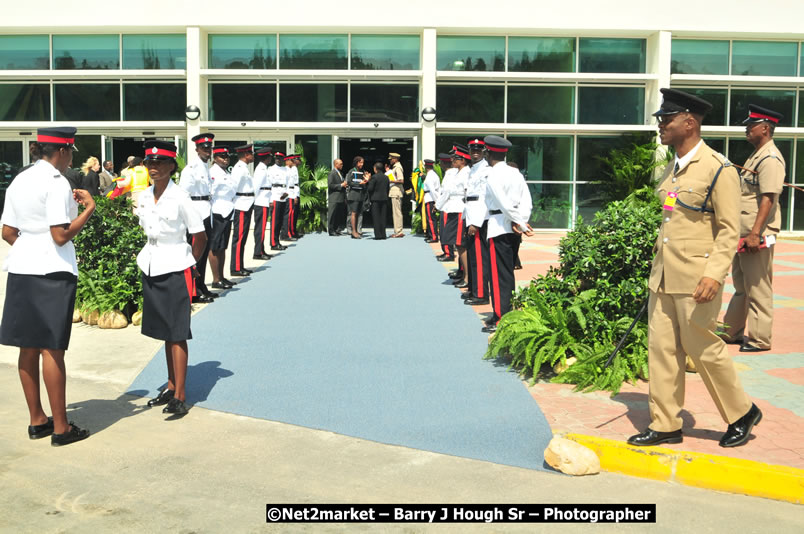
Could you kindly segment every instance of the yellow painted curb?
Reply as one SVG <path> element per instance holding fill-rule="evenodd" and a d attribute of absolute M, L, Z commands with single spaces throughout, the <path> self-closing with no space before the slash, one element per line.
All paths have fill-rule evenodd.
<path fill-rule="evenodd" d="M 660 447 L 635 447 L 619 441 L 590 436 L 567 433 L 557 435 L 577 442 L 591 449 L 598 455 L 602 470 L 658 480 L 673 481 L 685 485 L 784 501 L 804 505 L 804 470 L 795 468 L 721 456 L 676 450 Z"/>

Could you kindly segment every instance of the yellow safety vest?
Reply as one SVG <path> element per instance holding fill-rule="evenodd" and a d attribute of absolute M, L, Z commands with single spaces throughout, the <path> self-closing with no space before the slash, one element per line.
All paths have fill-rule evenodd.
<path fill-rule="evenodd" d="M 140 192 L 146 190 L 150 185 L 149 181 L 150 179 L 148 171 L 144 166 L 139 165 L 132 169 L 133 173 L 132 181 L 131 190 L 134 193 Z"/>

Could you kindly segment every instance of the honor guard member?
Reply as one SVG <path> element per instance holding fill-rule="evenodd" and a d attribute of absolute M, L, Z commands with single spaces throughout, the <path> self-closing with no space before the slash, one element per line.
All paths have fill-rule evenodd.
<path fill-rule="evenodd" d="M 486 150 L 484 141 L 479 138 L 471 138 L 468 143 L 472 164 L 468 181 L 465 214 L 467 229 L 467 245 L 470 289 L 462 297 L 467 305 L 481 305 L 489 303 L 489 282 L 491 269 L 488 245 L 486 238 L 489 214 L 485 199 L 486 193 L 487 180 L 490 168 L 485 158 Z"/>
<path fill-rule="evenodd" d="M 728 428 L 720 443 L 724 448 L 742 445 L 748 440 L 751 429 L 761 420 L 761 413 L 744 392 L 725 344 L 715 333 L 716 320 L 721 306 L 723 283 L 737 247 L 739 230 L 740 186 L 738 173 L 725 157 L 715 152 L 700 139 L 702 117 L 713 107 L 709 102 L 678 90 L 662 88 L 663 102 L 657 113 L 661 143 L 675 147 L 675 163 L 667 166 L 656 191 L 663 205 L 662 222 L 654 249 L 655 253 L 649 280 L 648 322 L 649 334 L 649 402 L 651 422 L 646 431 L 628 438 L 631 445 L 653 445 L 682 442 L 682 421 L 680 414 L 683 406 L 686 355 L 691 358 Z"/>
<path fill-rule="evenodd" d="M 202 220 L 204 225 L 206 238 L 206 245 L 196 265 L 198 277 L 194 279 L 192 302 L 197 303 L 208 303 L 218 296 L 208 289 L 205 283 L 206 265 L 210 248 L 211 230 L 211 201 L 210 191 L 211 183 L 208 164 L 211 158 L 214 134 L 205 133 L 194 136 L 192 140 L 195 144 L 198 158 L 194 160 L 182 170 L 179 185 L 183 189 L 189 194 L 195 208 Z M 192 234 L 187 238 L 193 240 Z"/>
<path fill-rule="evenodd" d="M 522 174 L 516 169 L 507 165 L 504 158 L 512 144 L 505 139 L 494 135 L 484 137 L 491 169 L 488 174 L 485 200 L 489 211 L 488 238 L 491 272 L 491 297 L 493 308 L 493 315 L 487 320 L 483 332 L 496 332 L 496 325 L 504 314 L 511 310 L 511 297 L 515 288 L 514 265 L 514 244 L 518 233 L 532 236 L 532 229 L 528 223 L 532 207 L 532 202 L 529 190 Z"/>
<path fill-rule="evenodd" d="M 283 221 L 283 226 L 281 236 L 284 239 L 292 241 L 297 240 L 295 225 L 296 225 L 297 211 L 299 207 L 299 177 L 297 168 L 300 158 L 297 154 L 291 154 L 285 157 L 285 167 L 287 179 L 287 190 L 288 194 L 287 207 Z"/>
<path fill-rule="evenodd" d="M 215 146 L 212 151 L 214 163 L 210 169 L 211 193 L 212 228 L 209 259 L 213 277 L 212 287 L 216 289 L 230 289 L 236 283 L 227 279 L 222 275 L 225 263 L 226 250 L 229 244 L 236 193 L 236 185 L 228 171 L 230 150 L 228 146 Z"/>
<path fill-rule="evenodd" d="M 288 179 L 287 170 L 284 165 L 285 158 L 285 154 L 281 152 L 274 152 L 274 165 L 270 166 L 268 173 L 271 183 L 272 188 L 271 195 L 271 250 L 280 251 L 288 248 L 280 243 L 280 232 L 287 207 L 289 195 L 287 189 L 287 181 Z"/>
<path fill-rule="evenodd" d="M 236 186 L 236 198 L 234 206 L 234 215 L 232 229 L 232 242 L 230 264 L 230 275 L 235 276 L 247 276 L 254 272 L 244 267 L 244 254 L 251 218 L 252 209 L 254 201 L 254 191 L 253 182 L 248 165 L 254 161 L 253 145 L 248 144 L 235 148 L 239 160 L 232 169 L 232 178 Z"/>
<path fill-rule="evenodd" d="M 271 178 L 268 172 L 269 166 L 273 165 L 273 150 L 269 147 L 265 147 L 255 151 L 255 157 L 258 162 L 255 168 L 253 180 L 255 192 L 254 211 L 254 219 L 255 223 L 254 236 L 255 245 L 254 250 L 253 259 L 264 260 L 269 260 L 270 256 L 265 251 L 265 239 L 266 229 L 271 208 L 271 197 L 272 187 Z"/>
<path fill-rule="evenodd" d="M 192 338 L 190 326 L 191 312 L 192 271 L 206 246 L 206 235 L 202 219 L 187 192 L 172 182 L 171 177 L 177 170 L 176 146 L 169 142 L 154 140 L 145 142 L 145 163 L 154 184 L 139 196 L 137 210 L 141 225 L 148 239 L 136 259 L 142 273 L 143 303 L 142 334 L 165 342 L 165 348 L 168 376 L 167 386 L 157 397 L 148 402 L 148 406 L 166 405 L 162 412 L 174 416 L 181 416 L 187 413 L 185 390 L 188 360 L 187 340 Z M 192 248 L 185 237 L 188 231 L 194 237 Z"/>
<path fill-rule="evenodd" d="M 782 117 L 780 113 L 754 105 L 749 105 L 749 117 L 743 122 L 746 126 L 746 139 L 756 148 L 740 171 L 742 192 L 740 230 L 741 242 L 732 264 L 732 276 L 735 289 L 723 321 L 727 325 L 722 336 L 727 342 L 742 342 L 740 352 L 754 352 L 765 351 L 771 349 L 773 310 L 773 293 L 772 289 L 774 244 L 781 227 L 781 211 L 778 205 L 778 200 L 783 188 L 785 173 L 785 162 L 773 140 L 774 130 Z"/>
<path fill-rule="evenodd" d="M 447 214 L 444 210 L 445 203 L 451 198 L 451 193 L 444 188 L 451 186 L 453 179 L 457 174 L 458 170 L 453 167 L 453 162 L 451 153 L 440 153 L 439 157 L 441 168 L 444 170 L 441 182 L 441 188 L 439 196 L 436 200 L 435 205 L 436 209 L 440 212 L 440 227 L 439 236 L 443 253 L 436 258 L 439 262 L 451 261 L 455 261 L 455 255 L 454 244 L 450 244 L 446 238 L 450 237 L 446 229 L 447 220 L 448 220 Z"/>
<path fill-rule="evenodd" d="M 425 210 L 425 215 L 428 235 L 425 241 L 431 243 L 438 241 L 438 230 L 436 225 L 435 206 L 435 200 L 440 196 L 441 183 L 437 174 L 433 169 L 434 161 L 430 159 L 425 159 L 424 162 L 426 173 L 424 181 L 422 186 L 424 191 L 423 199 Z"/>
<path fill-rule="evenodd" d="M 450 276 L 454 280 L 453 285 L 459 289 L 468 288 L 467 246 L 466 223 L 465 217 L 466 195 L 470 171 L 468 165 L 470 160 L 469 149 L 463 145 L 455 145 L 452 156 L 454 167 L 459 170 L 455 178 L 456 190 L 462 191 L 462 196 L 460 197 L 461 211 L 458 215 L 455 244 L 458 254 L 458 272 Z M 453 217 L 453 213 L 449 213 L 447 217 Z"/>
<path fill-rule="evenodd" d="M 402 200 L 404 196 L 404 173 L 403 168 L 400 162 L 400 154 L 391 151 L 389 158 L 394 179 L 391 183 L 389 194 L 392 210 L 392 216 L 394 228 L 394 234 L 390 237 L 395 238 L 404 237 L 403 228 L 403 223 Z"/>

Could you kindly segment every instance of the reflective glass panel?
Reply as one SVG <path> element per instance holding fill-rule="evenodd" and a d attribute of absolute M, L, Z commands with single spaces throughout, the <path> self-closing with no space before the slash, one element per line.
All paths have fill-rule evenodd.
<path fill-rule="evenodd" d="M 0 37 L 0 70 L 44 70 L 50 68 L 49 58 L 50 52 L 49 35 L 6 35 Z"/>
<path fill-rule="evenodd" d="M 796 76 L 798 48 L 798 43 L 791 42 L 732 41 L 732 75 L 792 76 Z"/>
<path fill-rule="evenodd" d="M 53 45 L 53 64 L 55 69 L 69 70 L 76 69 L 119 69 L 119 35 L 53 35 L 52 41 Z"/>
<path fill-rule="evenodd" d="M 743 165 L 749 157 L 754 152 L 754 147 L 743 138 L 729 138 L 728 143 L 728 156 L 729 160 L 738 165 Z M 792 176 L 793 164 L 793 141 L 789 139 L 784 139 L 774 138 L 774 142 L 785 161 L 786 173 L 785 181 L 789 181 L 788 178 Z"/>
<path fill-rule="evenodd" d="M 347 121 L 347 85 L 343 83 L 337 84 L 280 84 L 280 121 L 309 122 Z"/>
<path fill-rule="evenodd" d="M 792 189 L 792 191 L 786 191 L 787 194 L 783 194 L 781 200 L 787 201 L 790 195 L 794 195 L 795 202 L 794 205 L 795 207 L 793 215 L 793 230 L 798 231 L 804 230 L 804 192 Z M 783 221 L 782 228 L 786 227 L 785 222 L 787 221 Z"/>
<path fill-rule="evenodd" d="M 572 162 L 573 138 L 569 136 L 520 136 L 512 135 L 507 138 L 512 144 L 506 159 L 517 163 L 520 170 L 527 180 L 562 181 L 570 181 L 572 177 Z"/>
<path fill-rule="evenodd" d="M 148 35 L 124 35 L 122 36 L 123 48 L 123 69 L 186 69 L 186 36 L 182 34 Z"/>
<path fill-rule="evenodd" d="M 719 153 L 725 155 L 726 153 L 726 139 L 722 137 L 713 137 L 702 137 L 707 145 L 714 150 Z"/>
<path fill-rule="evenodd" d="M 0 84 L 0 121 L 50 121 L 50 89 L 48 84 Z"/>
<path fill-rule="evenodd" d="M 420 68 L 420 36 L 416 35 L 351 35 L 351 68 L 358 70 L 416 70 Z"/>
<path fill-rule="evenodd" d="M 796 184 L 804 184 L 804 139 L 797 140 L 797 158 L 796 162 L 795 169 L 796 170 L 794 179 Z"/>
<path fill-rule="evenodd" d="M 646 41 L 642 39 L 590 38 L 580 38 L 579 43 L 579 72 L 616 73 L 645 73 L 646 63 Z"/>
<path fill-rule="evenodd" d="M 741 123 L 748 115 L 748 104 L 750 103 L 773 110 L 784 115 L 779 123 L 779 126 L 792 126 L 794 123 L 793 119 L 795 107 L 795 100 L 796 92 L 792 90 L 762 90 L 740 89 L 731 89 L 730 117 L 730 122 L 734 125 L 741 125 Z"/>
<path fill-rule="evenodd" d="M 572 184 L 558 184 L 528 183 L 533 205 L 529 224 L 534 228 L 569 228 L 571 223 L 571 212 L 572 208 L 571 199 Z"/>
<path fill-rule="evenodd" d="M 124 108 L 124 120 L 153 121 L 185 121 L 186 93 L 186 85 L 182 83 L 150 83 L 148 84 L 123 84 Z"/>
<path fill-rule="evenodd" d="M 100 160 L 101 158 L 101 135 L 76 135 L 75 140 L 75 145 L 78 149 L 78 151 L 74 152 L 72 166 L 74 168 L 80 168 L 83 163 L 90 157 L 95 157 Z"/>
<path fill-rule="evenodd" d="M 417 122 L 419 85 L 389 85 L 367 84 L 351 84 L 351 122 Z"/>
<path fill-rule="evenodd" d="M 575 53 L 576 39 L 570 38 L 514 37 L 508 37 L 508 71 L 513 72 L 575 72 Z"/>
<path fill-rule="evenodd" d="M 704 116 L 703 125 L 718 125 L 720 126 L 727 125 L 726 119 L 728 91 L 725 89 L 696 88 L 677 88 L 680 90 L 697 96 L 711 103 L 713 107 L 711 111 Z M 657 123 L 654 118 L 653 123 Z"/>
<path fill-rule="evenodd" d="M 434 159 L 438 164 L 438 154 L 443 153 L 448 153 L 455 144 L 466 144 L 468 139 L 470 136 L 463 134 L 445 134 L 436 136 L 436 151 Z"/>
<path fill-rule="evenodd" d="M 120 107 L 120 83 L 105 83 L 103 84 L 54 84 L 54 121 L 117 121 L 121 120 Z"/>
<path fill-rule="evenodd" d="M 449 122 L 487 122 L 502 123 L 504 119 L 503 103 L 504 99 L 504 86 L 472 85 L 437 85 L 437 120 Z"/>
<path fill-rule="evenodd" d="M 312 169 L 319 167 L 324 167 L 329 170 L 332 168 L 332 137 L 328 135 L 297 135 L 295 138 L 296 143 L 301 145 L 308 166 Z"/>
<path fill-rule="evenodd" d="M 453 36 L 437 36 L 437 69 L 449 71 L 505 71 L 505 37 L 475 37 Z"/>
<path fill-rule="evenodd" d="M 239 35 L 209 35 L 208 40 L 209 51 L 208 56 L 208 63 L 210 69 L 276 69 L 276 34 L 261 35 L 257 34 L 241 34 Z"/>
<path fill-rule="evenodd" d="M 579 87 L 578 124 L 644 124 L 644 115 L 645 89 L 640 87 Z"/>
<path fill-rule="evenodd" d="M 575 88 L 559 86 L 516 86 L 508 85 L 508 100 L 507 123 L 554 123 L 569 124 L 573 122 Z"/>
<path fill-rule="evenodd" d="M 209 107 L 210 120 L 225 121 L 266 121 L 271 122 L 276 121 L 276 83 L 258 84 L 225 84 L 209 83 Z"/>
<path fill-rule="evenodd" d="M 284 69 L 347 69 L 347 35 L 314 35 L 280 34 L 279 40 L 280 46 L 280 53 L 279 68 Z"/>
<path fill-rule="evenodd" d="M 23 143 L 19 140 L 15 141 L 0 141 L 0 213 L 2 213 L 6 189 L 12 179 L 23 165 Z"/>
<path fill-rule="evenodd" d="M 729 71 L 729 41 L 680 39 L 672 39 L 672 50 L 671 73 L 687 74 L 728 75 Z"/>

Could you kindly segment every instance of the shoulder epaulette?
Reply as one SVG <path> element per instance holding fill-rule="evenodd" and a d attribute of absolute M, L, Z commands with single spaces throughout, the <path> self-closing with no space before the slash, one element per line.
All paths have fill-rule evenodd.
<path fill-rule="evenodd" d="M 715 151 L 713 151 L 713 157 L 718 160 L 720 164 L 727 167 L 732 165 L 732 164 L 725 155 Z"/>

